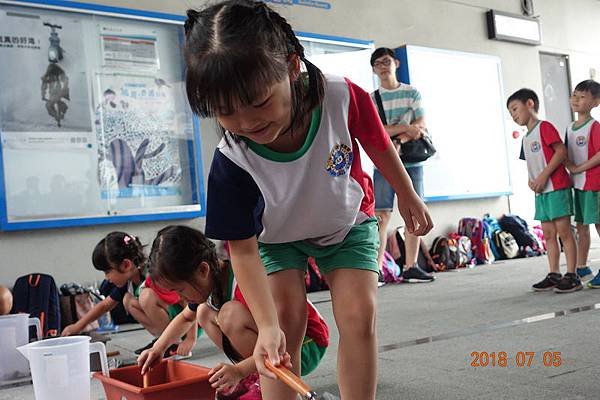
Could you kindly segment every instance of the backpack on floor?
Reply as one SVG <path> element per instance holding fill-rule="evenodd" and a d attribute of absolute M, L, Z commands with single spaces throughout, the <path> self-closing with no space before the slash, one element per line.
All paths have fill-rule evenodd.
<path fill-rule="evenodd" d="M 493 238 L 492 242 L 498 250 L 499 254 L 499 258 L 504 259 L 511 259 L 517 257 L 519 254 L 519 247 L 513 236 L 509 233 L 501 230 L 498 230 L 493 232 Z"/>
<path fill-rule="evenodd" d="M 402 282 L 401 276 L 402 272 L 402 268 L 395 262 L 392 256 L 389 252 L 385 251 L 384 256 L 383 265 L 381 266 L 381 270 L 383 282 L 388 283 L 398 283 Z"/>
<path fill-rule="evenodd" d="M 456 232 L 453 232 L 448 235 L 449 240 L 453 240 L 457 248 L 457 268 L 463 268 L 472 264 L 473 262 L 473 256 L 471 242 L 469 238 L 460 234 Z"/>
<path fill-rule="evenodd" d="M 472 251 L 477 264 L 488 264 L 494 262 L 494 257 L 491 251 L 490 244 L 490 240 L 489 227 L 485 226 L 482 220 L 475 218 L 467 218 L 459 219 L 458 232 L 460 235 L 467 236 L 471 241 Z"/>
<path fill-rule="evenodd" d="M 458 255 L 458 250 L 455 242 L 452 238 L 452 245 L 453 249 L 451 251 L 450 240 L 444 236 L 440 236 L 435 238 L 430 249 L 430 253 L 431 257 L 436 264 L 443 270 L 455 269 L 457 267 Z"/>
<path fill-rule="evenodd" d="M 533 232 L 534 236 L 537 240 L 539 247 L 545 251 L 547 251 L 546 241 L 545 240 L 542 227 L 539 225 L 534 225 L 531 229 L 532 233 Z"/>
<path fill-rule="evenodd" d="M 489 239 L 490 247 L 495 259 L 499 259 L 504 258 L 501 252 L 501 249 L 498 248 L 494 240 L 494 235 L 496 232 L 501 230 L 500 226 L 496 218 L 491 217 L 489 214 L 485 214 L 482 220 L 489 235 Z"/>
<path fill-rule="evenodd" d="M 516 215 L 504 215 L 499 219 L 499 223 L 502 229 L 503 230 L 511 234 L 519 247 L 519 255 L 523 257 L 537 256 L 542 254 L 543 250 L 539 247 L 538 242 L 534 235 L 530 232 L 526 221 Z"/>
<path fill-rule="evenodd" d="M 42 337 L 54 337 L 59 336 L 61 327 L 61 321 L 59 293 L 54 280 L 51 275 L 35 273 L 19 277 L 16 281 L 13 290 L 13 307 L 10 313 L 28 313 L 31 317 L 35 317 L 39 318 L 42 330 Z"/>

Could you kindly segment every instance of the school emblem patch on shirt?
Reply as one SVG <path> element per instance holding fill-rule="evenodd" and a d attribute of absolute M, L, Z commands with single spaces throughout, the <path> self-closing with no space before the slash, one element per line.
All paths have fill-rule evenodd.
<path fill-rule="evenodd" d="M 326 169 L 331 176 L 339 176 L 343 175 L 348 172 L 351 166 L 353 159 L 353 154 L 351 148 L 344 144 L 336 144 L 332 149 L 329 157 L 327 162 Z"/>
<path fill-rule="evenodd" d="M 577 136 L 576 139 L 576 145 L 580 147 L 582 147 L 586 145 L 587 143 L 586 137 L 584 136 Z"/>
<path fill-rule="evenodd" d="M 537 152 L 541 150 L 541 146 L 539 142 L 535 141 L 531 143 L 531 151 L 533 152 Z"/>

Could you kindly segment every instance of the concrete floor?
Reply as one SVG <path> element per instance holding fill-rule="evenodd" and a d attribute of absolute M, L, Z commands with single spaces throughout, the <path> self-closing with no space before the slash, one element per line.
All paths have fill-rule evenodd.
<path fill-rule="evenodd" d="M 404 284 L 379 288 L 379 378 L 377 399 L 387 400 L 518 399 L 599 399 L 600 343 L 598 336 L 600 324 L 600 290 L 585 289 L 572 294 L 535 293 L 530 290 L 531 284 L 543 278 L 547 271 L 545 257 L 500 262 L 476 268 L 437 274 L 437 281 L 431 284 Z M 338 335 L 334 325 L 328 291 L 309 295 L 331 326 L 332 343 L 321 365 L 306 379 L 317 392 L 327 391 L 336 394 L 336 352 Z M 113 335 L 108 344 L 108 351 L 119 350 L 125 360 L 134 360 L 132 350 L 152 339 L 144 330 Z M 210 366 L 227 359 L 203 336 L 194 350 L 192 362 Z M 471 367 L 472 352 L 507 352 L 507 367 Z M 0 400 L 34 399 L 32 385 L 0 389 Z M 544 352 L 560 352 L 562 363 L 559 367 L 543 365 Z M 516 366 L 518 352 L 535 352 L 531 365 Z M 589 257 L 596 271 L 600 264 L 600 246 L 595 242 Z M 92 381 L 92 399 L 106 399 L 101 385 Z"/>

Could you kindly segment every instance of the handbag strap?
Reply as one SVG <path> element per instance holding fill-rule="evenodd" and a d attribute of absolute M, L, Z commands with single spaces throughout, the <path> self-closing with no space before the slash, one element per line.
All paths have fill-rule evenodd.
<path fill-rule="evenodd" d="M 384 125 L 387 125 L 387 120 L 385 114 L 381 97 L 379 90 L 375 90 L 374 94 L 378 110 L 378 113 L 381 120 Z"/>

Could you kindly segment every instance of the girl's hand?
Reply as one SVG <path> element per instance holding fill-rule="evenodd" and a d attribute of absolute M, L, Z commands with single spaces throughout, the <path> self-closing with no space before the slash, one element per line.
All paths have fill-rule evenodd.
<path fill-rule="evenodd" d="M 264 328 L 259 331 L 258 336 L 253 355 L 254 360 L 256 364 L 257 370 L 260 374 L 273 379 L 276 379 L 276 375 L 267 369 L 265 365 L 265 359 L 268 358 L 272 364 L 277 366 L 285 362 L 286 346 L 286 340 L 283 332 L 278 326 L 271 328 Z M 287 362 L 289 364 L 289 357 Z"/>
<path fill-rule="evenodd" d="M 427 208 L 423 201 L 416 195 L 408 197 L 399 195 L 398 208 L 402 217 L 405 222 L 407 231 L 416 236 L 422 236 L 428 233 L 433 227 L 433 223 L 431 217 Z"/>
<path fill-rule="evenodd" d="M 177 350 L 177 355 L 182 356 L 187 356 L 190 354 L 191 350 L 194 346 L 196 344 L 196 340 L 187 339 L 187 337 L 178 345 Z"/>
<path fill-rule="evenodd" d="M 66 337 L 64 336 L 69 336 L 78 334 L 80 331 L 76 326 L 76 324 L 72 324 L 67 326 L 62 330 L 61 335 L 61 336 Z"/>
<path fill-rule="evenodd" d="M 144 351 L 140 354 L 137 360 L 137 364 L 141 367 L 141 374 L 143 375 L 149 371 L 153 366 L 161 362 L 165 351 L 165 349 L 158 349 L 153 347 Z"/>
<path fill-rule="evenodd" d="M 220 363 L 209 371 L 209 382 L 214 389 L 219 392 L 226 391 L 234 387 L 245 377 L 241 371 L 234 365 Z"/>

